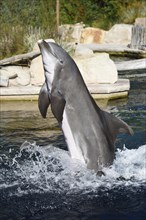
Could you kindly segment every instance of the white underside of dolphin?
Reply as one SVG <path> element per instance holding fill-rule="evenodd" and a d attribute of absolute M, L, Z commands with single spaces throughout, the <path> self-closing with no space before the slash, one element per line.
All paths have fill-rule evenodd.
<path fill-rule="evenodd" d="M 66 142 L 69 147 L 70 156 L 74 159 L 77 159 L 83 162 L 84 164 L 85 162 L 85 160 L 81 151 L 79 147 L 78 148 L 75 142 L 75 140 L 72 133 L 70 126 L 68 122 L 66 111 L 66 109 L 65 109 L 63 114 L 62 127 L 63 132 L 65 137 Z"/>

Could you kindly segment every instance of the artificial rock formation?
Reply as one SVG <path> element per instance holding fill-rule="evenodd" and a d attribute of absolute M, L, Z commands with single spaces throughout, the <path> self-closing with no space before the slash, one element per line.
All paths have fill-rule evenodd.
<path fill-rule="evenodd" d="M 131 40 L 131 36 L 132 30 L 133 25 L 123 24 L 115 24 L 110 30 L 106 32 L 104 40 L 104 43 L 108 44 L 121 45 L 126 45 L 130 44 Z"/>
<path fill-rule="evenodd" d="M 76 56 L 74 59 L 79 68 L 82 75 L 86 83 L 103 84 L 110 84 L 115 83 L 118 79 L 118 75 L 116 67 L 113 61 L 110 59 L 108 54 L 104 53 L 96 53 L 98 54 L 93 54 L 93 55 L 89 57 L 89 56 L 84 57 L 82 56 Z"/>
<path fill-rule="evenodd" d="M 80 42 L 82 43 L 86 43 L 84 44 L 89 43 L 103 43 L 106 31 L 105 31 L 101 29 L 97 28 L 86 27 L 88 28 L 85 28 L 82 30 Z"/>
<path fill-rule="evenodd" d="M 6 86 L 4 87 L 11 86 L 26 86 L 30 84 L 30 71 L 28 67 L 16 66 L 5 66 L 0 69 L 0 86 Z M 5 80 L 5 84 L 2 84 L 2 82 L 4 82 Z"/>

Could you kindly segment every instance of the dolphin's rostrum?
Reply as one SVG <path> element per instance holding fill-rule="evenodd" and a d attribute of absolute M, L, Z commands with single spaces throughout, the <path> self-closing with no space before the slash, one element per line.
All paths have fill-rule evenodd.
<path fill-rule="evenodd" d="M 39 109 L 41 114 L 45 119 L 47 112 L 48 106 L 51 105 L 51 109 L 55 117 L 58 121 L 62 129 L 71 157 L 80 160 L 86 164 L 88 168 L 98 171 L 102 170 L 102 167 L 107 166 L 113 163 L 115 149 L 114 144 L 116 137 L 118 133 L 125 133 L 132 134 L 133 132 L 131 128 L 126 123 L 110 114 L 100 109 L 96 104 L 89 92 L 78 68 L 74 61 L 64 49 L 55 43 L 49 42 L 49 43 L 43 40 L 39 40 L 38 44 L 41 52 L 45 75 L 45 82 L 41 89 L 39 96 Z"/>

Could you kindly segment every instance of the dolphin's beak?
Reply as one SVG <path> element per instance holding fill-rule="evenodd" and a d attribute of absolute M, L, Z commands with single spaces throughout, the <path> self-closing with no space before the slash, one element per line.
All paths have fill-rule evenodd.
<path fill-rule="evenodd" d="M 38 42 L 38 46 L 39 46 L 42 57 L 42 60 L 45 73 L 45 77 L 46 77 L 48 82 L 51 82 L 50 85 L 51 85 L 53 78 L 55 73 L 54 74 L 56 63 L 57 65 L 58 58 L 54 55 L 54 51 L 52 43 L 48 42 L 44 40 L 39 40 Z M 46 75 L 47 73 L 47 77 Z M 49 85 L 48 87 L 50 87 Z"/>
<path fill-rule="evenodd" d="M 42 40 L 38 40 L 38 45 L 41 51 L 43 49 L 48 49 L 49 46 L 45 40 L 41 39 Z"/>
<path fill-rule="evenodd" d="M 38 40 L 37 44 L 38 42 L 38 45 L 41 45 L 44 40 L 43 39 L 39 39 L 41 40 Z"/>
<path fill-rule="evenodd" d="M 52 54 L 53 56 L 54 54 L 54 53 L 53 49 L 49 43 L 42 39 L 38 40 L 38 45 L 40 49 L 40 51 L 42 51 L 46 50 Z"/>

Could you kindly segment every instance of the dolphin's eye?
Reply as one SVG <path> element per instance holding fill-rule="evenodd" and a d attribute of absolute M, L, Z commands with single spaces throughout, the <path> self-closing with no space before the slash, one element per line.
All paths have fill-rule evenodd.
<path fill-rule="evenodd" d="M 63 64 L 63 60 L 60 60 L 60 63 Z"/>

